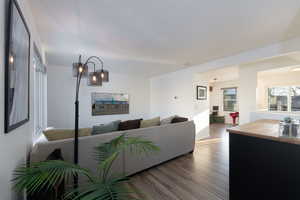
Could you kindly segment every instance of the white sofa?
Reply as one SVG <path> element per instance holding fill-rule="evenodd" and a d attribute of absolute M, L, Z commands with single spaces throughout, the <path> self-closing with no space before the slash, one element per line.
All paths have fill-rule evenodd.
<path fill-rule="evenodd" d="M 82 137 L 79 138 L 79 166 L 88 168 L 96 174 L 97 163 L 93 158 L 94 147 L 102 143 L 107 142 L 114 138 L 123 134 L 135 137 L 141 137 L 145 139 L 150 140 L 160 147 L 160 151 L 154 154 L 146 155 L 136 155 L 134 156 L 128 152 L 123 153 L 115 162 L 113 168 L 113 172 L 119 173 L 124 172 L 128 175 L 131 175 L 177 157 L 191 152 L 194 150 L 195 142 L 195 126 L 193 121 L 165 125 L 131 130 L 90 136 Z M 45 140 L 37 143 L 34 147 L 31 153 L 31 161 L 33 162 L 45 160 L 49 154 L 59 147 L 61 149 L 63 158 L 67 161 L 72 162 L 73 160 L 73 150 L 74 146 L 73 139 L 63 139 L 65 140 L 49 141 Z"/>

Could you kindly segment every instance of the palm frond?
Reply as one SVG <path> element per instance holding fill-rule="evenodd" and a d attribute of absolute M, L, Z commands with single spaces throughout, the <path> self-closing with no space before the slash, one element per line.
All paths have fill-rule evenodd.
<path fill-rule="evenodd" d="M 14 172 L 14 180 L 13 178 L 14 185 L 14 189 L 19 192 L 22 192 L 25 188 L 29 195 L 32 194 L 38 193 L 42 191 L 47 191 L 59 184 L 65 179 L 69 179 L 69 178 L 80 174 L 85 176 L 92 180 L 93 178 L 88 170 L 82 168 L 77 165 L 63 161 L 59 160 L 52 160 L 48 161 L 33 163 L 29 168 L 24 165 L 17 168 Z"/>
<path fill-rule="evenodd" d="M 17 168 L 14 173 L 14 189 L 19 192 L 21 192 L 26 189 L 28 195 L 36 194 L 42 191 L 46 192 L 51 189 L 60 184 L 63 180 L 67 180 L 71 177 L 81 175 L 85 176 L 90 180 L 84 185 L 79 185 L 79 187 L 69 192 L 65 197 L 65 199 L 79 200 L 138 200 L 131 194 L 138 193 L 126 184 L 129 178 L 122 174 L 120 175 L 110 174 L 111 167 L 115 160 L 117 159 L 121 152 L 128 151 L 135 154 L 150 153 L 160 150 L 153 142 L 136 137 L 126 137 L 124 134 L 108 142 L 100 145 L 96 147 L 95 152 L 96 159 L 99 163 L 100 177 L 93 177 L 88 169 L 84 169 L 77 165 L 63 161 L 56 160 L 33 163 L 29 168 L 24 165 Z"/>
<path fill-rule="evenodd" d="M 137 137 L 128 137 L 124 135 L 120 135 L 122 136 L 117 137 L 109 142 L 101 144 L 95 148 L 95 157 L 96 159 L 99 163 L 99 168 L 102 179 L 106 179 L 113 163 L 116 160 L 120 153 L 128 149 L 131 153 L 139 154 L 143 153 L 147 153 L 147 154 L 152 152 L 159 151 L 159 147 L 155 145 L 152 141 L 150 141 Z"/>
<path fill-rule="evenodd" d="M 129 149 L 131 153 L 137 153 L 135 154 L 146 153 L 150 153 L 154 152 L 159 151 L 159 147 L 157 146 L 151 141 L 146 140 L 139 137 L 128 137 L 124 135 L 120 135 L 122 136 L 117 137 L 109 142 L 98 145 L 95 149 L 95 156 L 96 160 L 100 163 L 105 160 L 109 158 L 112 155 L 117 152 L 119 153 L 124 150 Z"/>
<path fill-rule="evenodd" d="M 130 152 L 136 154 L 142 154 L 146 153 L 146 154 L 155 152 L 159 151 L 159 147 L 152 142 L 153 141 L 146 140 L 142 138 L 138 137 L 126 137 L 124 140 L 124 141 L 121 148 L 124 150 L 129 149 Z"/>
<path fill-rule="evenodd" d="M 95 147 L 95 151 L 94 155 L 96 160 L 100 163 L 108 158 L 113 154 L 116 152 L 119 152 L 120 145 L 123 143 L 125 136 L 123 135 L 120 136 L 115 138 L 109 142 L 105 143 L 102 144 Z"/>
<path fill-rule="evenodd" d="M 136 198 L 132 197 L 132 195 L 135 191 L 132 190 L 123 183 L 125 183 L 129 180 L 127 177 L 123 176 L 113 178 L 102 181 L 90 183 L 77 189 L 73 189 L 73 190 L 66 194 L 65 199 L 68 200 L 70 199 L 75 200 L 129 200 L 137 200 Z"/>

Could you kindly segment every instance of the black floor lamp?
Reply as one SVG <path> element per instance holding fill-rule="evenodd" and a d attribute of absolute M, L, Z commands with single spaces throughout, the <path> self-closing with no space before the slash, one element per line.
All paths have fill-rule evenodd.
<path fill-rule="evenodd" d="M 79 62 L 73 63 L 73 76 L 76 77 L 76 86 L 75 107 L 75 125 L 74 146 L 74 164 L 78 165 L 78 149 L 79 145 L 78 141 L 79 131 L 79 90 L 82 77 L 83 78 L 88 78 L 88 82 L 87 80 L 89 86 L 102 86 L 102 82 L 108 82 L 109 80 L 109 72 L 103 69 L 104 65 L 103 62 L 100 58 L 96 56 L 92 56 L 88 58 L 85 62 L 82 62 L 82 57 L 80 54 L 78 61 Z M 74 187 L 77 188 L 78 186 L 78 176 L 74 176 Z M 100 70 L 96 70 L 96 64 L 100 64 L 101 65 L 101 69 Z M 93 65 L 93 72 L 89 72 L 89 65 Z"/>

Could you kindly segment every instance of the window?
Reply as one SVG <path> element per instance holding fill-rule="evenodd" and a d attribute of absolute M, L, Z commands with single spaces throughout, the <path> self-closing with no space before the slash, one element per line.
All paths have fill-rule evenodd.
<path fill-rule="evenodd" d="M 289 87 L 275 87 L 269 89 L 269 111 L 288 111 L 288 105 L 289 91 Z"/>
<path fill-rule="evenodd" d="M 300 111 L 300 86 L 290 86 L 286 87 L 277 87 L 269 88 L 268 91 L 268 99 L 269 103 L 268 110 L 271 111 L 287 111 L 291 112 Z"/>
<path fill-rule="evenodd" d="M 223 110 L 226 111 L 232 112 L 236 110 L 237 100 L 237 88 L 224 88 L 223 91 Z"/>
<path fill-rule="evenodd" d="M 292 86 L 294 87 L 291 87 L 291 111 L 300 111 L 300 87 L 296 86 Z"/>
<path fill-rule="evenodd" d="M 42 61 L 41 57 L 35 45 L 34 47 L 33 61 L 34 71 L 34 139 L 37 139 L 40 134 L 41 134 L 43 129 L 46 128 L 46 88 L 46 69 L 43 64 Z"/>

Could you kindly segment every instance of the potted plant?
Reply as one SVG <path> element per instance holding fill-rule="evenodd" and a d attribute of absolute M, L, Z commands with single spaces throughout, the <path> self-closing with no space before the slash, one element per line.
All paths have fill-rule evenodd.
<path fill-rule="evenodd" d="M 106 143 L 100 145 L 95 148 L 95 159 L 99 162 L 98 169 L 99 173 L 95 177 L 89 170 L 68 162 L 59 160 L 45 161 L 36 163 L 32 163 L 30 167 L 24 166 L 20 166 L 15 170 L 14 189 L 19 192 L 26 190 L 28 195 L 38 195 L 39 193 L 55 189 L 57 185 L 61 184 L 64 180 L 68 181 L 74 176 L 85 177 L 87 180 L 76 188 L 69 187 L 67 191 L 63 196 L 62 199 L 83 200 L 123 200 L 136 199 L 131 194 L 138 192 L 129 188 L 126 184 L 129 180 L 129 177 L 124 174 L 114 174 L 111 172 L 111 168 L 114 162 L 123 151 L 127 150 L 134 154 L 149 153 L 157 151 L 160 149 L 152 142 L 136 137 L 128 137 L 122 135 Z M 61 199 L 57 195 L 54 200 Z"/>

